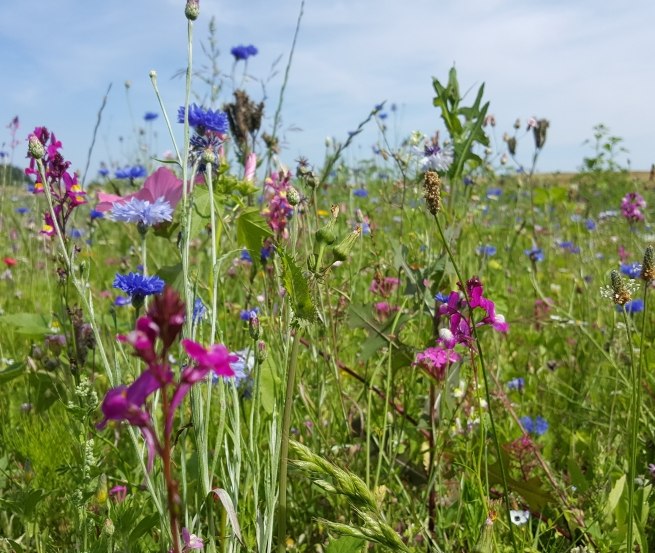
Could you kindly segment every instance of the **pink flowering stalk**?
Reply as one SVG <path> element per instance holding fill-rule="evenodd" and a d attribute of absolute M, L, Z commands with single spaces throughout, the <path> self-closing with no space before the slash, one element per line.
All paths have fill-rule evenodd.
<path fill-rule="evenodd" d="M 178 521 L 181 500 L 178 491 L 178 485 L 172 474 L 171 455 L 173 424 L 176 411 L 193 385 L 207 378 L 211 373 L 225 377 L 233 377 L 235 373 L 229 363 L 239 360 L 223 345 L 213 345 L 208 349 L 190 340 L 183 340 L 182 344 L 192 362 L 182 370 L 178 379 L 169 363 L 169 352 L 181 333 L 185 318 L 186 309 L 177 292 L 167 286 L 161 295 L 155 297 L 146 315 L 138 319 L 134 330 L 117 339 L 134 347 L 134 354 L 145 363 L 146 368 L 132 384 L 115 387 L 107 392 L 101 407 L 104 417 L 97 426 L 101 430 L 110 421 L 125 421 L 139 429 L 146 443 L 148 454 L 147 469 L 152 470 L 156 454 L 161 458 L 166 485 L 174 553 L 198 548 L 198 537 L 193 542 L 195 546 L 191 546 L 190 535 L 184 539 L 184 549 L 180 545 L 180 533 Z M 163 429 L 158 434 L 147 400 L 156 390 L 160 391 Z"/>
<path fill-rule="evenodd" d="M 133 198 L 153 204 L 159 199 L 162 198 L 174 209 L 179 202 L 182 196 L 182 181 L 176 177 L 174 173 L 165 167 L 161 167 L 146 179 L 141 189 L 135 193 L 123 196 L 98 192 L 98 198 L 99 202 L 96 206 L 96 211 L 105 212 L 113 209 L 116 204 L 124 204 L 129 202 Z"/>
<path fill-rule="evenodd" d="M 446 379 L 447 370 L 451 364 L 460 360 L 460 355 L 452 349 L 447 349 L 438 345 L 437 347 L 430 347 L 423 351 L 418 353 L 413 364 L 423 369 L 437 381 L 442 381 Z"/>
<path fill-rule="evenodd" d="M 54 236 L 57 225 L 62 232 L 62 238 L 66 239 L 66 228 L 69 218 L 76 207 L 86 203 L 86 194 L 79 183 L 77 174 L 68 172 L 71 163 L 65 160 L 59 151 L 62 147 L 62 143 L 56 139 L 54 133 L 50 133 L 45 127 L 36 127 L 33 132 L 28 138 L 28 156 L 30 160 L 29 167 L 25 169 L 26 175 L 33 176 L 35 180 L 33 190 L 35 194 L 43 193 L 47 186 L 53 201 L 53 213 L 47 212 L 44 215 L 44 222 L 41 233 L 48 236 Z M 39 162 L 43 167 L 43 175 L 38 166 Z M 45 175 L 45 184 L 42 180 Z M 56 224 L 52 217 L 56 218 Z"/>
<path fill-rule="evenodd" d="M 640 222 L 644 220 L 644 216 L 642 212 L 646 207 L 646 203 L 643 197 L 636 192 L 630 192 L 624 196 L 621 202 L 621 214 L 631 223 Z"/>
<path fill-rule="evenodd" d="M 262 211 L 262 215 L 266 218 L 270 227 L 275 233 L 278 240 L 283 238 L 286 239 L 289 235 L 287 227 L 287 223 L 294 211 L 287 199 L 287 192 L 291 186 L 290 181 L 291 176 L 289 172 L 285 171 L 280 171 L 277 173 L 273 173 L 265 180 L 264 195 L 264 200 L 267 205 Z"/>
<path fill-rule="evenodd" d="M 395 277 L 383 277 L 377 273 L 368 290 L 373 293 L 381 296 L 384 298 L 390 297 L 400 284 L 400 280 Z"/>

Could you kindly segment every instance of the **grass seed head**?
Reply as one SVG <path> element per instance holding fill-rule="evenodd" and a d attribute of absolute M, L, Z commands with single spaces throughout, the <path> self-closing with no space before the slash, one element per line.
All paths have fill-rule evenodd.
<path fill-rule="evenodd" d="M 440 209 L 441 205 L 441 181 L 439 175 L 434 171 L 427 171 L 424 175 L 424 195 L 429 211 L 434 215 L 436 215 Z"/>

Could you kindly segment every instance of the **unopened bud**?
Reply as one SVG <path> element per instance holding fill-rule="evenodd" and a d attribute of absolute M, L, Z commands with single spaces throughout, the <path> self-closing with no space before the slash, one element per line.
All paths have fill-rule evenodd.
<path fill-rule="evenodd" d="M 515 137 L 510 137 L 507 141 L 507 143 L 509 152 L 513 157 L 516 153 L 516 150 L 517 142 Z"/>
<path fill-rule="evenodd" d="M 113 522 L 111 519 L 107 518 L 103 524 L 102 531 L 104 535 L 109 537 L 113 535 L 115 531 L 115 527 Z"/>
<path fill-rule="evenodd" d="M 260 327 L 260 322 L 257 315 L 254 311 L 250 313 L 249 322 L 249 332 L 250 336 L 253 340 L 257 340 L 259 338 L 261 330 Z"/>
<path fill-rule="evenodd" d="M 201 160 L 205 163 L 209 164 L 213 164 L 216 160 L 216 156 L 215 154 L 211 149 L 207 148 L 208 149 L 204 149 L 201 156 Z"/>
<path fill-rule="evenodd" d="M 157 77 L 157 73 L 156 70 L 150 70 L 149 75 L 150 79 L 154 81 L 156 81 Z"/>
<path fill-rule="evenodd" d="M 541 119 L 537 121 L 536 125 L 533 130 L 535 141 L 535 145 L 537 149 L 540 149 L 544 146 L 547 134 L 547 130 L 549 126 L 549 121 L 546 119 Z"/>
<path fill-rule="evenodd" d="M 521 123 L 519 118 L 515 119 L 514 128 L 518 130 L 521 126 Z"/>
<path fill-rule="evenodd" d="M 441 203 L 441 181 L 439 175 L 434 171 L 427 171 L 424 175 L 424 197 L 426 201 L 428 209 L 433 215 L 436 215 L 440 209 Z"/>
<path fill-rule="evenodd" d="M 36 135 L 33 134 L 28 137 L 28 154 L 33 158 L 39 160 L 43 158 L 45 154 L 45 150 L 44 146 Z"/>
<path fill-rule="evenodd" d="M 287 199 L 288 203 L 292 206 L 297 206 L 300 202 L 300 195 L 298 191 L 295 187 L 291 186 L 287 189 Z"/>
<path fill-rule="evenodd" d="M 655 280 L 655 251 L 652 245 L 646 247 L 644 255 L 641 274 L 641 277 L 644 281 L 649 282 Z"/>
<path fill-rule="evenodd" d="M 256 353 L 257 361 L 260 363 L 264 362 L 267 357 L 268 352 L 267 351 L 266 343 L 262 340 L 257 341 Z"/>
<path fill-rule="evenodd" d="M 185 10 L 185 15 L 188 20 L 194 21 L 198 18 L 200 10 L 199 5 L 199 0 L 187 0 Z"/>

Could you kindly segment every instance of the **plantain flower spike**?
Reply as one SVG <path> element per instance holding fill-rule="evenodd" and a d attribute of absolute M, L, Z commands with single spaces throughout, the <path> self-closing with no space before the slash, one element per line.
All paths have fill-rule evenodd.
<path fill-rule="evenodd" d="M 644 255 L 641 274 L 641 279 L 648 283 L 655 280 L 655 251 L 652 245 L 646 247 Z"/>
<path fill-rule="evenodd" d="M 424 175 L 424 197 L 426 201 L 428 209 L 433 215 L 436 215 L 440 209 L 441 205 L 441 181 L 437 172 L 433 171 L 427 171 Z"/>
<path fill-rule="evenodd" d="M 612 270 L 610 274 L 611 285 L 614 303 L 618 305 L 625 305 L 631 298 L 631 292 L 626 286 L 618 270 Z"/>

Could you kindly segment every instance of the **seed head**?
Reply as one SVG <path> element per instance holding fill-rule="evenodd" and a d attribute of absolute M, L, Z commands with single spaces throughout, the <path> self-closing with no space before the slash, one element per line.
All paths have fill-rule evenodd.
<path fill-rule="evenodd" d="M 539 119 L 536 123 L 536 125 L 533 130 L 535 141 L 536 148 L 540 150 L 544 146 L 547 134 L 547 130 L 549 126 L 549 121 L 546 119 Z"/>
<path fill-rule="evenodd" d="M 644 255 L 641 274 L 641 279 L 647 282 L 655 281 L 655 251 L 652 245 L 646 247 Z"/>
<path fill-rule="evenodd" d="M 428 209 L 433 215 L 436 215 L 440 209 L 441 203 L 441 181 L 439 175 L 434 171 L 427 171 L 424 175 L 424 197 L 426 201 Z"/>
<path fill-rule="evenodd" d="M 613 296 L 613 300 L 615 304 L 620 305 L 625 305 L 631 298 L 631 292 L 626 286 L 623 279 L 620 274 L 618 270 L 612 270 L 610 275 L 611 285 Z"/>

